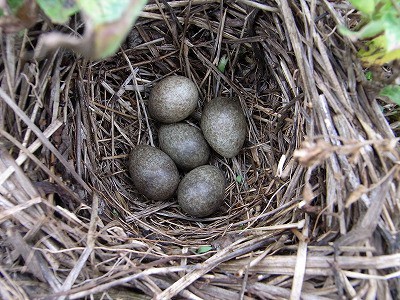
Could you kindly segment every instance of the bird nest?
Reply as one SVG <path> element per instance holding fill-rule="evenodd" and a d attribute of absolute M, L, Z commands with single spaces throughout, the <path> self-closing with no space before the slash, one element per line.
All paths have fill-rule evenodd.
<path fill-rule="evenodd" d="M 363 70 L 356 57 L 356 46 L 337 32 L 338 25 L 356 22 L 358 17 L 345 1 L 267 1 L 263 4 L 250 0 L 225 1 L 201 0 L 148 3 L 118 54 L 100 61 L 87 61 L 61 49 L 43 61 L 23 60 L 24 53 L 35 44 L 39 33 L 50 29 L 46 23 L 21 35 L 2 35 L 0 106 L 0 227 L 0 293 L 3 299 L 79 299 L 94 295 L 94 299 L 166 299 L 174 297 L 192 299 L 333 299 L 344 298 L 387 299 L 398 297 L 400 264 L 399 243 L 399 151 L 396 138 L 384 114 L 391 106 L 378 99 L 374 87 L 364 79 Z M 213 152 L 209 163 L 222 169 L 227 181 L 224 203 L 216 213 L 206 218 L 194 218 L 182 212 L 175 199 L 161 202 L 149 201 L 135 191 L 127 169 L 128 154 L 138 144 L 158 145 L 157 133 L 159 126 L 148 114 L 147 101 L 152 86 L 164 77 L 175 74 L 187 76 L 195 82 L 199 91 L 198 114 L 206 102 L 218 96 L 239 98 L 248 123 L 247 140 L 236 158 L 226 159 Z M 75 18 L 74 23 L 58 29 L 79 29 L 81 25 Z M 382 75 L 389 74 L 390 65 L 384 71 L 372 70 Z M 192 117 L 186 121 L 198 125 L 198 119 Z"/>

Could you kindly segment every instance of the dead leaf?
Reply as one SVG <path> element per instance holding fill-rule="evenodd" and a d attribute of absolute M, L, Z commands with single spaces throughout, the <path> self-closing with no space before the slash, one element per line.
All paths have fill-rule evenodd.
<path fill-rule="evenodd" d="M 308 182 L 306 182 L 306 183 L 303 190 L 303 199 L 308 203 L 310 203 L 315 197 L 315 196 L 312 190 L 311 184 Z"/>
<path fill-rule="evenodd" d="M 330 156 L 335 150 L 334 146 L 322 140 L 318 140 L 317 143 L 309 142 L 303 142 L 302 148 L 294 151 L 293 157 L 299 161 L 299 163 L 305 166 L 310 167 L 322 162 Z"/>
<path fill-rule="evenodd" d="M 132 25 L 138 16 L 140 11 L 146 2 L 145 0 L 130 0 L 130 4 L 127 5 L 125 11 L 118 19 L 110 22 L 100 22 L 94 20 L 86 13 L 82 12 L 85 22 L 85 31 L 82 38 L 73 37 L 68 35 L 57 32 L 52 32 L 41 36 L 35 51 L 35 59 L 40 60 L 44 59 L 47 55 L 61 47 L 69 49 L 86 57 L 92 59 L 101 59 L 114 54 L 131 29 Z"/>
<path fill-rule="evenodd" d="M 220 250 L 224 249 L 226 248 L 232 244 L 241 237 L 243 237 L 237 234 L 227 234 L 211 242 L 211 246 L 215 248 L 213 249 Z"/>
<path fill-rule="evenodd" d="M 345 206 L 347 208 L 349 208 L 351 205 L 352 204 L 360 199 L 362 195 L 363 195 L 369 190 L 363 185 L 359 185 L 349 196 L 346 201 Z"/>
<path fill-rule="evenodd" d="M 307 203 L 301 207 L 302 210 L 307 213 L 313 215 L 319 215 L 321 213 L 322 209 L 322 207 L 320 206 L 313 206 Z"/>
<path fill-rule="evenodd" d="M 253 160 L 254 163 L 257 168 L 260 167 L 260 160 L 258 155 L 258 151 L 257 148 L 250 148 Z"/>

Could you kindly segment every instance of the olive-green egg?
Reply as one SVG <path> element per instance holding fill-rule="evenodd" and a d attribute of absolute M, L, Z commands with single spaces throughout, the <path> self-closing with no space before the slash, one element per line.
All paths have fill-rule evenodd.
<path fill-rule="evenodd" d="M 195 217 L 205 217 L 210 215 L 217 211 L 223 203 L 225 188 L 225 179 L 223 174 L 217 167 L 209 165 L 204 165 L 198 167 L 187 173 L 181 181 L 178 187 L 178 202 L 183 211 Z"/>
<path fill-rule="evenodd" d="M 149 98 L 148 106 L 150 114 L 153 118 L 163 123 L 173 123 L 178 122 L 188 117 L 196 109 L 198 98 L 198 91 L 194 82 L 188 78 L 183 76 L 168 76 L 156 84 L 152 89 Z"/>
<path fill-rule="evenodd" d="M 246 124 L 246 119 L 241 108 L 239 101 L 223 97 L 217 97 L 205 105 L 201 119 L 201 127 L 204 137 L 212 148 L 221 155 L 227 158 L 231 158 L 237 155 L 243 146 L 246 136 L 247 125 Z"/>
<path fill-rule="evenodd" d="M 165 200 L 171 198 L 176 190 L 179 183 L 179 174 L 176 166 L 172 159 L 165 153 L 159 149 L 148 145 L 140 145 L 135 147 L 131 153 L 129 159 L 129 170 L 132 180 L 137 191 L 152 200 Z"/>
<path fill-rule="evenodd" d="M 187 171 L 193 169 L 198 166 L 206 164 L 208 161 L 210 151 L 209 147 L 200 130 L 186 123 L 175 123 L 161 126 L 159 130 L 159 143 L 160 149 L 169 155 L 179 168 Z"/>

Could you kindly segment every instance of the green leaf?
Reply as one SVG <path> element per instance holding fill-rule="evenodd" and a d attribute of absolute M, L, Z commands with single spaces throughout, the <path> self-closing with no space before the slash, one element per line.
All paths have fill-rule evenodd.
<path fill-rule="evenodd" d="M 397 13 L 395 8 L 393 6 L 392 0 L 378 0 L 378 2 L 376 5 L 375 11 L 373 15 L 373 18 L 377 20 L 378 19 L 380 19 L 385 15 L 389 13 L 391 14 L 395 13 L 396 14 Z"/>
<path fill-rule="evenodd" d="M 364 66 L 367 67 L 374 65 L 378 65 L 381 66 L 385 64 L 393 61 L 397 59 L 400 59 L 400 50 L 394 50 L 396 51 L 386 52 L 388 53 L 381 51 L 377 52 L 370 55 L 360 55 L 360 57 L 362 61 Z"/>
<path fill-rule="evenodd" d="M 102 59 L 115 53 L 131 29 L 147 1 L 148 0 L 76 0 L 79 6 L 92 24 L 93 24 L 93 31 L 92 35 L 93 45 L 93 49 L 91 55 L 92 59 Z"/>
<path fill-rule="evenodd" d="M 368 15 L 372 15 L 375 9 L 375 0 L 350 0 L 350 3 L 358 10 Z"/>
<path fill-rule="evenodd" d="M 358 52 L 358 55 L 366 67 L 373 65 L 382 65 L 384 64 L 400 58 L 400 49 L 388 52 L 386 49 L 387 41 L 386 35 L 381 35 L 365 43 L 365 47 L 360 49 Z"/>
<path fill-rule="evenodd" d="M 212 250 L 213 249 L 212 246 L 200 246 L 197 250 L 196 252 L 199 254 L 207 253 L 208 252 Z"/>
<path fill-rule="evenodd" d="M 122 18 L 124 13 L 129 10 L 130 0 L 77 0 L 77 2 L 82 11 L 88 16 L 95 25 L 109 23 L 114 22 Z"/>
<path fill-rule="evenodd" d="M 228 59 L 226 55 L 223 55 L 220 59 L 220 60 L 218 64 L 218 69 L 223 73 L 224 73 L 226 66 L 228 62 Z"/>
<path fill-rule="evenodd" d="M 380 20 L 378 21 L 372 21 L 368 23 L 358 31 L 356 32 L 350 30 L 344 27 L 339 27 L 339 31 L 344 35 L 349 37 L 350 38 L 354 41 L 361 39 L 371 38 L 383 32 L 385 28 L 385 24 Z"/>
<path fill-rule="evenodd" d="M 113 209 L 112 213 L 116 219 L 117 218 L 119 217 L 119 214 L 117 210 L 115 209 Z"/>
<path fill-rule="evenodd" d="M 376 1 L 374 0 L 350 0 L 349 2 L 358 10 L 363 13 L 369 15 L 373 15 L 371 14 L 375 11 Z"/>
<path fill-rule="evenodd" d="M 366 71 L 365 74 L 366 79 L 369 81 L 371 81 L 373 78 L 373 73 L 370 71 Z"/>
<path fill-rule="evenodd" d="M 359 11 L 365 16 L 366 16 L 371 19 L 380 19 L 383 14 L 393 11 L 393 7 L 392 0 L 349 0 L 350 3 Z"/>
<path fill-rule="evenodd" d="M 60 24 L 66 23 L 70 17 L 78 11 L 78 7 L 75 1 L 67 0 L 37 0 L 37 3 L 45 14 L 50 18 L 52 22 Z"/>
<path fill-rule="evenodd" d="M 9 6 L 9 7 L 14 14 L 15 14 L 18 10 L 23 4 L 25 0 L 8 0 L 7 2 Z"/>
<path fill-rule="evenodd" d="M 392 101 L 398 105 L 400 105 L 400 86 L 398 85 L 388 85 L 381 90 L 380 93 L 381 96 L 386 96 Z"/>
<path fill-rule="evenodd" d="M 386 41 L 386 49 L 389 53 L 391 51 L 400 49 L 400 17 L 395 15 L 391 13 L 390 14 L 386 14 L 382 20 L 384 22 Z"/>
<path fill-rule="evenodd" d="M 239 184 L 240 183 L 243 181 L 243 176 L 239 175 L 236 176 L 236 180 Z"/>

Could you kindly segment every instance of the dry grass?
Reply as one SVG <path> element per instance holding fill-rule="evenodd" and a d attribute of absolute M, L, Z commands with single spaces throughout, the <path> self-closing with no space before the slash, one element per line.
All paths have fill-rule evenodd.
<path fill-rule="evenodd" d="M 354 46 L 337 33 L 337 25 L 346 23 L 352 12 L 345 1 L 268 1 L 264 4 L 249 0 L 228 1 L 224 4 L 210 0 L 183 0 L 148 4 L 120 52 L 108 59 L 96 62 L 85 61 L 61 50 L 42 62 L 24 61 L 24 53 L 37 38 L 38 31 L 25 32 L 24 36 L 2 35 L 0 106 L 0 294 L 3 299 L 77 299 L 92 296 L 97 299 L 167 299 L 175 296 L 186 299 L 389 299 L 398 297 L 400 290 L 399 218 L 400 206 L 398 142 L 385 118 L 374 94 L 364 81 L 361 68 L 354 56 Z M 174 200 L 160 203 L 149 202 L 135 192 L 127 172 L 127 155 L 136 144 L 157 144 L 157 124 L 148 115 L 145 103 L 153 83 L 170 74 L 182 74 L 194 80 L 200 92 L 199 113 L 204 103 L 219 95 L 239 97 L 248 121 L 248 139 L 239 156 L 229 160 L 213 154 L 209 162 L 223 169 L 228 182 L 224 206 L 210 218 L 194 219 L 182 213 Z M 223 55 L 228 58 L 227 69 L 222 73 L 217 66 Z M 199 246 L 213 246 L 210 252 L 198 253 Z M 198 124 L 195 115 L 189 122 Z"/>

